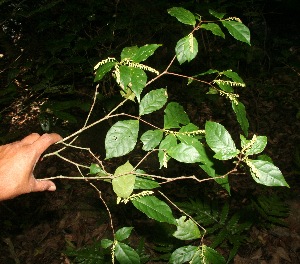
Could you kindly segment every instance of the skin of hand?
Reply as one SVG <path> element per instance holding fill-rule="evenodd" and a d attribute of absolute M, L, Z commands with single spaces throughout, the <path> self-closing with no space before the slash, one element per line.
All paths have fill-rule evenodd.
<path fill-rule="evenodd" d="M 54 133 L 50 134 L 43 134 L 41 137 L 38 133 L 33 133 L 21 140 L 8 144 L 0 146 L 0 201 L 13 198 L 19 195 L 32 192 L 49 191 L 55 191 L 57 186 L 51 181 L 40 181 L 34 178 L 33 171 L 37 162 L 42 154 L 49 146 L 62 139 L 60 135 Z"/>

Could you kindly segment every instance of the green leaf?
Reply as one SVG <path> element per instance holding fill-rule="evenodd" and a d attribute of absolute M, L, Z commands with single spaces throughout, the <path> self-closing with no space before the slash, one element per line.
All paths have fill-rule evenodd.
<path fill-rule="evenodd" d="M 177 224 L 177 229 L 173 234 L 174 237 L 181 240 L 191 240 L 200 238 L 201 236 L 198 226 L 190 219 L 186 220 L 186 216 L 182 216 L 181 218 L 177 219 L 176 218 Z"/>
<path fill-rule="evenodd" d="M 173 7 L 169 9 L 168 8 L 168 13 L 172 16 L 176 17 L 178 21 L 179 21 L 184 24 L 195 26 L 196 22 L 195 16 L 189 11 L 181 7 Z"/>
<path fill-rule="evenodd" d="M 162 108 L 165 104 L 167 101 L 168 96 L 167 93 L 166 89 L 163 88 L 159 89 L 153 90 L 146 94 L 142 99 L 139 106 L 139 112 L 140 116 L 151 113 Z"/>
<path fill-rule="evenodd" d="M 118 62 L 109 62 L 105 64 L 100 66 L 97 70 L 95 75 L 94 82 L 100 81 L 104 76 L 104 75 L 112 69 L 117 63 Z"/>
<path fill-rule="evenodd" d="M 172 212 L 169 206 L 164 202 L 160 200 L 154 196 L 144 196 L 132 201 L 133 205 L 139 210 L 144 213 L 150 218 L 160 222 L 165 222 L 176 225 L 176 220 L 172 214 Z"/>
<path fill-rule="evenodd" d="M 117 168 L 113 176 L 117 176 L 119 177 L 113 178 L 112 183 L 113 189 L 117 196 L 123 198 L 128 198 L 132 193 L 134 188 L 135 180 L 136 176 L 134 174 L 126 174 L 127 173 L 132 172 L 134 168 L 128 161 L 126 163 L 122 165 Z M 124 176 L 119 176 L 117 175 L 122 175 Z"/>
<path fill-rule="evenodd" d="M 226 27 L 230 34 L 236 39 L 242 42 L 244 42 L 248 44 L 248 45 L 252 45 L 250 43 L 250 32 L 248 28 L 243 23 L 235 21 L 222 21 L 223 26 Z"/>
<path fill-rule="evenodd" d="M 160 130 L 148 130 L 140 138 L 143 143 L 143 145 L 142 149 L 146 151 L 149 151 L 153 149 L 158 146 L 161 141 L 163 137 L 163 132 Z"/>
<path fill-rule="evenodd" d="M 119 68 L 120 74 L 120 84 L 121 88 L 125 90 L 130 82 L 131 82 L 131 69 L 130 67 L 125 65 L 121 65 Z"/>
<path fill-rule="evenodd" d="M 205 23 L 207 24 L 202 24 L 201 27 L 202 28 L 206 30 L 207 30 L 211 31 L 214 35 L 219 36 L 223 38 L 225 38 L 225 35 L 222 30 L 219 26 L 220 25 L 218 25 L 214 23 Z"/>
<path fill-rule="evenodd" d="M 191 260 L 195 254 L 198 248 L 199 247 L 188 245 L 190 246 L 187 246 L 181 247 L 175 250 L 172 254 L 169 261 L 170 264 L 182 264 L 187 262 Z"/>
<path fill-rule="evenodd" d="M 179 40 L 176 45 L 175 50 L 177 59 L 180 64 L 181 64 L 187 61 L 189 62 L 195 58 L 198 52 L 198 43 L 195 37 L 191 34 L 189 34 L 189 35 Z"/>
<path fill-rule="evenodd" d="M 111 245 L 112 247 L 113 241 L 109 239 L 102 239 L 101 242 L 101 247 L 107 249 L 105 248 L 109 248 Z"/>
<path fill-rule="evenodd" d="M 229 78 L 233 81 L 238 83 L 245 84 L 241 77 L 235 72 L 232 71 L 232 70 L 228 70 L 221 73 L 223 74 Z"/>
<path fill-rule="evenodd" d="M 135 182 L 134 190 L 135 189 L 152 189 L 160 187 L 159 183 L 157 182 L 153 179 L 149 177 L 138 177 L 137 175 Z"/>
<path fill-rule="evenodd" d="M 123 121 L 119 121 L 112 126 L 109 130 L 107 134 L 105 139 L 106 159 L 114 157 L 119 157 L 124 155 L 128 153 L 133 150 L 136 144 L 138 135 L 139 127 L 139 120 L 125 120 Z"/>
<path fill-rule="evenodd" d="M 284 186 L 289 187 L 288 183 L 285 180 L 281 172 L 278 167 L 277 167 L 273 164 L 267 161 L 259 160 L 252 160 L 248 159 L 247 161 L 246 159 L 246 163 L 250 168 L 250 170 L 252 177 L 257 183 L 262 184 L 268 186 Z"/>
<path fill-rule="evenodd" d="M 234 91 L 234 90 L 229 84 L 223 83 L 218 83 L 216 84 L 220 87 L 219 88 L 228 93 L 233 93 Z"/>
<path fill-rule="evenodd" d="M 203 259 L 203 263 L 209 263 L 213 264 L 216 263 L 221 264 L 226 263 L 226 261 L 222 255 L 215 250 L 211 248 L 206 246 L 207 245 L 203 245 L 202 248 Z"/>
<path fill-rule="evenodd" d="M 245 136 L 248 136 L 249 123 L 246 114 L 246 112 L 244 104 L 240 102 L 239 101 L 237 106 L 234 101 L 233 103 L 232 101 L 232 108 L 236 114 L 237 120 L 241 127 Z"/>
<path fill-rule="evenodd" d="M 209 9 L 209 13 L 213 16 L 219 19 L 222 19 L 225 15 L 227 13 L 223 13 L 217 12 L 211 9 Z"/>
<path fill-rule="evenodd" d="M 154 54 L 155 50 L 162 45 L 156 44 L 147 44 L 139 48 L 135 54 L 132 58 L 133 61 L 139 63 L 146 60 L 149 57 Z"/>
<path fill-rule="evenodd" d="M 196 149 L 196 148 L 190 145 L 188 145 L 184 143 L 179 143 L 179 144 L 173 147 L 166 152 L 171 156 L 171 157 L 180 162 L 187 163 L 192 163 L 199 162 L 201 161 L 199 153 Z"/>
<path fill-rule="evenodd" d="M 188 116 L 181 105 L 175 102 L 170 102 L 167 106 L 164 112 L 165 112 L 164 119 L 164 127 L 165 129 L 174 128 L 180 128 L 180 124 L 185 125 L 186 125 L 191 122 L 190 121 Z"/>
<path fill-rule="evenodd" d="M 130 235 L 133 229 L 133 227 L 122 227 L 124 228 L 120 228 L 115 234 L 115 239 L 118 241 L 122 241 L 128 238 Z"/>
<path fill-rule="evenodd" d="M 168 154 L 167 156 L 167 151 L 172 147 L 177 145 L 177 140 L 175 136 L 173 135 L 167 135 L 161 142 L 159 148 L 160 149 L 158 153 L 159 162 L 160 164 L 160 168 L 163 167 L 167 167 L 167 163 L 170 158 Z"/>
<path fill-rule="evenodd" d="M 265 136 L 256 136 L 256 139 L 250 148 L 250 149 L 247 150 L 245 154 L 248 156 L 249 155 L 253 155 L 261 153 L 265 148 L 267 144 L 267 137 Z"/>
<path fill-rule="evenodd" d="M 121 242 L 117 242 L 115 246 L 115 256 L 119 263 L 122 264 L 139 264 L 140 262 L 140 258 L 136 251 L 128 245 Z"/>
<path fill-rule="evenodd" d="M 137 46 L 134 46 L 130 47 L 126 47 L 122 50 L 121 55 L 121 60 L 122 60 L 126 59 L 124 58 L 131 59 L 138 53 L 139 49 Z"/>
<path fill-rule="evenodd" d="M 134 92 L 136 96 L 138 101 L 140 101 L 140 95 L 147 82 L 147 76 L 145 72 L 142 69 L 130 67 L 131 71 L 131 84 L 132 86 L 130 87 L 133 92 Z"/>
<path fill-rule="evenodd" d="M 215 122 L 207 121 L 205 127 L 206 137 L 206 141 L 209 147 L 216 153 L 214 157 L 217 159 L 223 160 L 227 160 L 232 158 L 236 156 L 239 152 L 236 148 L 235 144 L 231 137 L 231 136 L 227 130 L 220 124 Z"/>
<path fill-rule="evenodd" d="M 90 170 L 89 174 L 97 174 L 97 176 L 105 176 L 108 174 L 97 164 L 92 163 L 90 166 Z"/>
<path fill-rule="evenodd" d="M 274 163 L 271 157 L 265 154 L 261 154 L 263 155 L 260 155 L 256 158 L 259 160 L 267 161 L 273 164 L 274 164 Z"/>

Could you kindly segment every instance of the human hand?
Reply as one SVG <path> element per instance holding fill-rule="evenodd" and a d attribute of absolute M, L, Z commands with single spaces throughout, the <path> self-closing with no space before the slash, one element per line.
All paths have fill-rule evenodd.
<path fill-rule="evenodd" d="M 34 132 L 20 141 L 15 142 L 1 146 L 0 147 L 0 200 L 10 199 L 22 194 L 33 192 L 46 191 L 55 191 L 57 186 L 51 181 L 40 181 L 34 178 L 33 171 L 37 162 L 42 154 L 49 146 L 62 139 L 59 135 L 54 133 L 50 134 L 44 134 L 41 136 Z"/>

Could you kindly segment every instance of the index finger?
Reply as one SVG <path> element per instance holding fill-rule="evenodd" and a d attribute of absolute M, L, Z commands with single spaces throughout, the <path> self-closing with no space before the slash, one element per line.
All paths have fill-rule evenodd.
<path fill-rule="evenodd" d="M 49 146 L 61 140 L 62 138 L 61 136 L 55 133 L 50 133 L 52 134 L 44 134 L 37 139 L 32 145 L 36 150 L 37 154 L 41 155 Z"/>

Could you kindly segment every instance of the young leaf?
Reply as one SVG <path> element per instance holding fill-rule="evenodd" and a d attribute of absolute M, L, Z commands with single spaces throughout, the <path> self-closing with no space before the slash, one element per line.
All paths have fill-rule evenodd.
<path fill-rule="evenodd" d="M 163 137 L 163 133 L 162 131 L 157 129 L 158 130 L 149 130 L 144 133 L 140 138 L 143 143 L 143 145 L 142 149 L 146 151 L 149 151 L 153 149 L 158 146 L 161 141 Z"/>
<path fill-rule="evenodd" d="M 218 25 L 214 23 L 205 23 L 207 24 L 202 24 L 201 27 L 202 28 L 206 30 L 207 30 L 211 31 L 214 35 L 219 36 L 223 38 L 225 38 L 225 35 L 222 30 L 219 26 L 220 25 Z"/>
<path fill-rule="evenodd" d="M 273 164 L 267 161 L 259 160 L 252 160 L 248 159 L 247 161 L 246 159 L 246 163 L 250 168 L 250 170 L 252 177 L 257 183 L 262 184 L 268 186 L 284 186 L 289 187 L 288 183 L 285 180 L 281 172 L 278 167 L 277 167 Z"/>
<path fill-rule="evenodd" d="M 190 145 L 188 145 L 184 143 L 179 143 L 179 144 L 169 149 L 167 152 L 170 156 L 180 162 L 187 163 L 192 163 L 199 162 L 201 161 L 199 153 L 196 149 L 196 148 Z"/>
<path fill-rule="evenodd" d="M 108 174 L 97 164 L 92 163 L 90 166 L 90 172 L 88 173 L 93 174 L 97 174 L 97 176 L 105 176 Z"/>
<path fill-rule="evenodd" d="M 242 42 L 244 42 L 248 44 L 248 45 L 252 45 L 250 43 L 250 32 L 248 28 L 243 23 L 235 21 L 222 21 L 223 26 L 226 27 L 230 34 L 236 39 Z"/>
<path fill-rule="evenodd" d="M 167 101 L 168 96 L 167 93 L 166 89 L 160 88 L 162 89 L 159 89 L 153 90 L 146 94 L 142 99 L 139 106 L 139 112 L 140 116 L 151 113 L 162 108 L 164 106 Z"/>
<path fill-rule="evenodd" d="M 147 215 L 148 217 L 160 222 L 165 222 L 176 225 L 176 220 L 172 214 L 171 208 L 164 202 L 160 200 L 154 196 L 145 196 L 139 198 L 132 201 L 133 205 L 139 210 Z"/>
<path fill-rule="evenodd" d="M 117 241 L 122 241 L 128 238 L 130 235 L 133 229 L 133 227 L 122 227 L 124 228 L 120 228 L 115 234 L 115 237 Z"/>
<path fill-rule="evenodd" d="M 206 246 L 207 245 L 203 245 L 202 248 L 203 259 L 203 263 L 212 263 L 225 264 L 226 262 L 223 256 L 215 250 L 211 248 Z"/>
<path fill-rule="evenodd" d="M 171 264 L 181 264 L 189 262 L 192 259 L 198 248 L 199 247 L 188 245 L 190 246 L 184 246 L 176 249 L 171 255 L 169 262 Z"/>
<path fill-rule="evenodd" d="M 181 64 L 187 61 L 189 62 L 195 58 L 198 52 L 198 43 L 195 37 L 191 34 L 189 34 L 189 35 L 179 40 L 176 45 L 175 50 L 177 59 L 180 64 Z"/>
<path fill-rule="evenodd" d="M 180 128 L 180 124 L 186 125 L 191 122 L 190 121 L 188 116 L 181 105 L 175 102 L 170 102 L 167 106 L 164 112 L 165 112 L 164 119 L 164 127 L 165 129 L 174 128 Z"/>
<path fill-rule="evenodd" d="M 105 64 L 100 66 L 97 70 L 95 75 L 94 82 L 100 81 L 104 76 L 104 75 L 112 69 L 117 63 L 118 62 L 109 62 Z"/>
<path fill-rule="evenodd" d="M 101 247 L 105 249 L 110 247 L 111 245 L 112 247 L 113 241 L 109 239 L 102 239 L 101 242 Z"/>
<path fill-rule="evenodd" d="M 160 149 L 158 153 L 159 162 L 160 164 L 160 168 L 163 167 L 167 167 L 167 163 L 170 158 L 167 154 L 167 151 L 172 147 L 177 145 L 177 140 L 175 136 L 173 135 L 167 135 L 161 142 L 159 148 Z"/>
<path fill-rule="evenodd" d="M 214 157 L 217 159 L 223 160 L 227 160 L 232 158 L 236 156 L 239 152 L 236 148 L 235 144 L 231 137 L 231 136 L 227 130 L 220 124 L 215 122 L 207 121 L 205 127 L 206 137 L 206 141 L 209 147 L 216 153 Z"/>
<path fill-rule="evenodd" d="M 181 240 L 191 240 L 200 238 L 201 235 L 198 226 L 190 219 L 186 220 L 186 216 L 182 216 L 181 218 L 177 219 L 176 218 L 177 224 L 177 229 L 173 234 L 174 237 Z"/>
<path fill-rule="evenodd" d="M 148 44 L 139 48 L 135 54 L 131 59 L 135 62 L 139 63 L 146 60 L 149 57 L 154 54 L 155 50 L 162 45 L 154 44 Z"/>
<path fill-rule="evenodd" d="M 116 258 L 120 264 L 140 264 L 140 258 L 136 251 L 128 245 L 121 242 L 117 242 L 115 246 L 115 251 L 114 253 Z"/>
<path fill-rule="evenodd" d="M 123 165 L 119 166 L 116 170 L 114 174 L 114 175 L 119 177 L 117 177 L 112 180 L 112 184 L 114 192 L 116 193 L 118 197 L 124 198 L 128 198 L 131 194 L 133 192 L 135 181 L 136 176 L 134 174 L 126 174 L 127 173 L 132 172 L 134 168 L 128 161 Z M 122 175 L 124 176 L 119 176 L 117 175 Z"/>
<path fill-rule="evenodd" d="M 130 47 L 126 47 L 122 50 L 121 55 L 121 60 L 122 60 L 126 59 L 124 58 L 131 59 L 138 53 L 139 49 L 137 46 L 134 46 Z"/>
<path fill-rule="evenodd" d="M 176 17 L 178 21 L 179 21 L 184 24 L 195 26 L 196 22 L 195 16 L 189 11 L 181 7 L 173 7 L 169 9 L 168 8 L 168 13 L 172 16 Z"/>
<path fill-rule="evenodd" d="M 241 127 L 245 136 L 248 136 L 249 123 L 246 114 L 246 112 L 244 104 L 240 102 L 239 101 L 237 106 L 234 101 L 233 103 L 232 101 L 232 108 L 236 114 L 237 120 Z"/>
<path fill-rule="evenodd" d="M 222 19 L 225 15 L 227 13 L 223 13 L 217 12 L 211 9 L 209 9 L 209 13 L 213 16 L 219 19 Z"/>
<path fill-rule="evenodd" d="M 140 101 L 140 95 L 142 91 L 146 84 L 147 80 L 147 76 L 143 69 L 136 68 L 130 67 L 131 71 L 131 89 L 135 94 L 137 98 L 138 101 Z"/>
<path fill-rule="evenodd" d="M 119 121 L 112 126 L 109 130 L 107 134 L 105 139 L 106 159 L 116 157 L 122 156 L 128 153 L 133 150 L 136 144 L 138 135 L 139 127 L 139 120 L 125 120 L 123 121 Z"/>
<path fill-rule="evenodd" d="M 134 188 L 135 189 L 152 189 L 160 187 L 159 183 L 149 177 L 136 177 Z"/>

